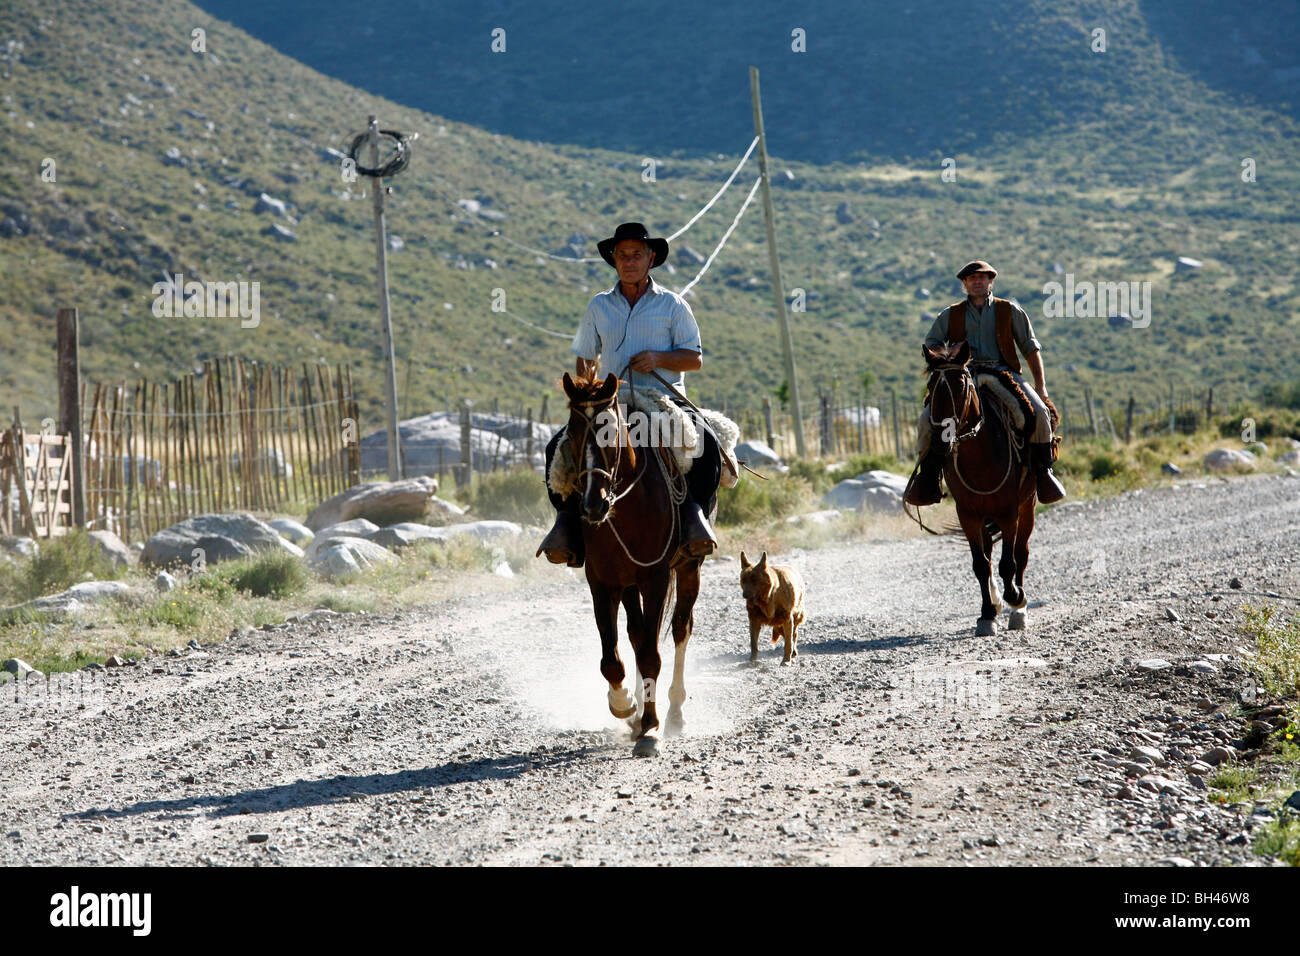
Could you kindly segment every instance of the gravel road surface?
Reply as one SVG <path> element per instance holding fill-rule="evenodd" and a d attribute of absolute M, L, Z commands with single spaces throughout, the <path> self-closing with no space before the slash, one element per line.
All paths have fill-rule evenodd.
<path fill-rule="evenodd" d="M 108 670 L 58 676 L 50 691 L 23 698 L 6 686 L 0 706 L 0 779 L 5 782 L 0 864 L 296 865 L 385 864 L 1217 864 L 1249 862 L 1250 805 L 1222 807 L 1206 799 L 1204 757 L 1216 748 L 1248 748 L 1237 699 L 1246 685 L 1239 605 L 1272 601 L 1294 610 L 1300 590 L 1300 479 L 1265 477 L 1144 490 L 1104 501 L 1060 506 L 1040 517 L 1028 573 L 1029 629 L 985 638 L 972 637 L 980 603 L 964 541 L 930 539 L 840 546 L 779 557 L 800 567 L 808 587 L 799 658 L 785 667 L 775 646 L 753 667 L 735 557 L 708 562 L 689 653 L 685 736 L 665 740 L 658 758 L 634 759 L 627 731 L 608 712 L 585 578 L 556 567 L 514 591 L 395 614 L 318 614 L 276 629 L 243 633 L 219 645 Z"/>

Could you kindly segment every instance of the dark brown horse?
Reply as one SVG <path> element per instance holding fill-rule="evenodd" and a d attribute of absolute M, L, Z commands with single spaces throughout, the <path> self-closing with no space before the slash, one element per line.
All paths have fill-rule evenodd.
<path fill-rule="evenodd" d="M 571 411 L 566 431 L 577 467 L 581 494 L 587 577 L 602 645 L 601 672 L 609 684 L 608 703 L 614 717 L 627 718 L 636 739 L 635 754 L 647 756 L 657 753 L 658 714 L 656 689 L 661 667 L 658 639 L 675 576 L 676 600 L 672 616 L 675 658 L 666 733 L 679 733 L 685 724 L 681 709 L 685 699 L 684 671 L 686 648 L 693 626 L 693 607 L 699 592 L 701 559 L 690 560 L 673 569 L 670 564 L 678 545 L 678 504 L 685 489 L 664 450 L 657 448 L 632 448 L 628 441 L 627 424 L 618 405 L 618 378 L 612 373 L 603 381 L 571 377 L 567 372 L 562 380 Z M 619 605 L 626 611 L 628 636 L 636 658 L 635 700 L 624 686 L 625 670 L 616 645 Z"/>
<path fill-rule="evenodd" d="M 930 420 L 937 439 L 949 445 L 944 466 L 944 480 L 956 506 L 957 516 L 971 550 L 974 574 L 979 582 L 983 603 L 975 635 L 994 636 L 1000 604 L 992 579 L 992 552 L 996 534 L 1003 540 L 998 572 L 1004 583 L 1002 598 L 1011 610 L 1007 627 L 1013 631 L 1025 628 L 1027 621 L 1023 581 L 1035 518 L 1036 486 L 1023 440 L 1003 419 L 995 401 L 983 402 L 968 364 L 971 356 L 968 342 L 934 349 L 924 347 L 929 376 Z"/>

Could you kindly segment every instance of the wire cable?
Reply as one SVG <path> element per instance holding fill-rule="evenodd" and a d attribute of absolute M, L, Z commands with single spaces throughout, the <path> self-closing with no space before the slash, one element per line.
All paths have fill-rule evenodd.
<path fill-rule="evenodd" d="M 678 294 L 684 296 L 697 284 L 707 271 L 736 228 L 757 191 L 762 181 L 761 175 L 755 181 L 749 193 L 732 222 L 713 251 L 697 274 Z"/>

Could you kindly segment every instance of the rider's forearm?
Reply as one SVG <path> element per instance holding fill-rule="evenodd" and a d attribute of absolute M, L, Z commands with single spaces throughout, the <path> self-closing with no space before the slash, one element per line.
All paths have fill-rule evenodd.
<path fill-rule="evenodd" d="M 661 351 L 656 353 L 656 366 L 673 371 L 682 372 L 699 371 L 702 366 L 702 354 L 689 349 L 680 349 L 672 351 Z"/>
<path fill-rule="evenodd" d="M 1047 397 L 1047 390 L 1045 382 L 1043 365 L 1040 351 L 1035 351 L 1026 357 L 1027 364 L 1034 380 L 1036 389 L 1041 397 Z"/>

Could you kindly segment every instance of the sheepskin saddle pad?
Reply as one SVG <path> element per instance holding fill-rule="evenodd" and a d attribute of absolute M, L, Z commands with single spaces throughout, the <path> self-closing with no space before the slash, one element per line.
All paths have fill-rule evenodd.
<path fill-rule="evenodd" d="M 682 474 L 689 473 L 695 459 L 701 438 L 696 422 L 687 409 L 677 404 L 666 394 L 641 391 L 635 394 L 634 407 L 627 416 L 630 438 L 634 445 L 658 445 L 670 448 L 677 467 Z M 734 450 L 740 436 L 739 426 L 720 412 L 708 409 L 700 409 L 704 420 L 716 437 L 722 454 L 731 463 L 731 470 L 724 463 L 721 474 L 721 486 L 730 488 L 737 483 L 739 470 Z M 578 470 L 571 442 L 565 433 L 558 443 L 547 477 L 547 485 L 554 494 L 566 497 L 580 490 L 577 479 Z M 642 416 L 639 424 L 634 416 L 638 411 Z"/>

